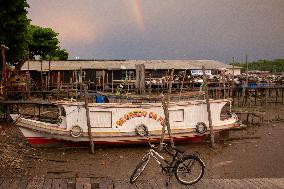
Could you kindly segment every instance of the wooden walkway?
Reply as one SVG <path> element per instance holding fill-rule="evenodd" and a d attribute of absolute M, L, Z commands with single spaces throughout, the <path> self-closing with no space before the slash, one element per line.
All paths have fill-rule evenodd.
<path fill-rule="evenodd" d="M 106 178 L 102 178 L 98 179 L 92 178 L 53 179 L 47 178 L 27 178 L 0 178 L 0 189 L 125 189 L 161 189 L 165 188 L 176 189 L 284 189 L 284 178 L 267 178 L 245 179 L 203 179 L 198 183 L 194 185 L 190 186 L 186 186 L 178 183 L 174 178 L 169 186 L 166 186 L 165 180 L 137 180 L 134 184 L 130 184 L 128 180 L 111 180 Z"/>

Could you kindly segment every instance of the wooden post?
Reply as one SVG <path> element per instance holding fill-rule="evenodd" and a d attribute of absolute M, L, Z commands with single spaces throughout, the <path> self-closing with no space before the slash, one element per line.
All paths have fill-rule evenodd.
<path fill-rule="evenodd" d="M 170 97 L 169 99 L 169 94 L 167 94 L 166 100 L 165 97 L 162 93 L 162 104 L 164 112 L 165 117 L 164 120 L 163 125 L 161 138 L 160 143 L 159 149 L 161 150 L 162 148 L 162 144 L 164 140 L 165 134 L 165 127 L 167 127 L 167 131 L 170 139 L 171 146 L 173 147 L 175 146 L 174 143 L 172 136 L 169 120 L 169 110 L 168 112 Z"/>
<path fill-rule="evenodd" d="M 69 89 L 70 86 L 68 82 L 67 87 L 67 93 L 66 91 L 67 95 L 66 93 L 67 98 L 71 97 L 68 95 L 70 94 Z"/>
<path fill-rule="evenodd" d="M 108 86 L 107 90 L 109 90 L 109 74 L 107 69 L 106 74 L 106 85 Z"/>
<path fill-rule="evenodd" d="M 43 65 L 42 64 L 42 60 L 40 60 L 41 68 L 41 91 L 43 91 L 43 78 L 42 69 Z"/>
<path fill-rule="evenodd" d="M 140 65 L 141 69 L 141 73 L 139 74 L 141 74 L 140 79 L 140 88 L 141 94 L 145 94 L 145 65 L 143 64 Z"/>
<path fill-rule="evenodd" d="M 136 71 L 136 79 L 135 83 L 136 93 L 145 94 L 145 65 L 143 64 L 139 64 L 141 65 L 135 65 Z"/>
<path fill-rule="evenodd" d="M 234 98 L 234 93 L 236 93 L 235 88 L 235 59 L 233 56 L 233 75 L 231 87 L 232 87 L 231 90 L 231 94 L 233 101 L 233 107 L 235 103 Z"/>
<path fill-rule="evenodd" d="M 114 79 L 113 74 L 113 69 L 112 71 L 112 94 L 114 91 L 114 89 L 113 86 L 114 88 L 113 77 Z"/>
<path fill-rule="evenodd" d="M 265 88 L 265 107 L 267 107 L 267 88 Z"/>
<path fill-rule="evenodd" d="M 6 108 L 6 122 L 9 123 L 10 119 L 10 107 L 7 103 Z"/>
<path fill-rule="evenodd" d="M 248 86 L 248 55 L 246 55 L 246 86 Z"/>
<path fill-rule="evenodd" d="M 172 86 L 173 78 L 174 72 L 174 68 L 172 68 L 171 71 L 170 79 L 169 84 L 169 94 L 171 94 Z"/>
<path fill-rule="evenodd" d="M 255 88 L 255 102 L 254 103 L 256 107 L 257 101 L 257 88 Z"/>
<path fill-rule="evenodd" d="M 83 67 L 80 67 L 80 72 L 79 83 L 80 87 L 79 85 L 80 89 L 80 101 L 84 100 L 83 99 L 83 83 L 82 78 L 83 80 L 82 75 L 83 73 L 82 68 Z"/>
<path fill-rule="evenodd" d="M 102 79 L 102 91 L 106 90 L 105 89 L 105 70 L 103 70 Z"/>
<path fill-rule="evenodd" d="M 127 87 L 127 94 L 129 91 L 129 80 L 128 71 L 126 69 L 126 76 L 125 80 Z"/>
<path fill-rule="evenodd" d="M 75 91 L 76 97 L 76 102 L 78 99 L 78 81 L 77 74 L 78 76 L 77 71 L 75 68 L 75 87 L 76 93 Z"/>
<path fill-rule="evenodd" d="M 211 143 L 211 147 L 214 148 L 215 146 L 214 132 L 213 130 L 212 121 L 211 112 L 209 98 L 208 93 L 207 78 L 206 74 L 205 73 L 205 68 L 206 67 L 202 66 L 203 74 L 203 79 L 205 90 L 205 95 L 207 107 L 208 117 L 210 131 Z"/>
<path fill-rule="evenodd" d="M 94 151 L 94 145 L 92 133 L 91 129 L 90 118 L 89 112 L 88 101 L 88 96 L 87 87 L 88 86 L 84 85 L 84 94 L 85 102 L 86 116 L 87 120 L 88 132 L 90 144 L 92 154 L 96 153 Z"/>
<path fill-rule="evenodd" d="M 51 68 L 51 62 L 49 59 L 49 63 L 48 76 L 48 91 L 50 91 L 50 82 Z"/>
<path fill-rule="evenodd" d="M 60 71 L 58 71 L 57 80 L 57 100 L 59 98 L 60 88 Z"/>
<path fill-rule="evenodd" d="M 225 70 L 223 70 L 222 73 L 223 87 L 223 97 L 225 100 L 226 94 L 226 85 L 225 74 Z"/>
<path fill-rule="evenodd" d="M 179 97 L 179 101 L 180 101 L 183 88 L 185 77 L 186 73 L 186 69 L 183 74 L 183 77 L 181 85 Z"/>
<path fill-rule="evenodd" d="M 242 106 L 245 106 L 247 101 L 246 97 L 247 98 L 249 97 L 247 96 L 246 95 L 248 91 L 248 83 L 247 82 L 243 83 L 242 81 L 242 95 L 241 100 Z"/>
<path fill-rule="evenodd" d="M 281 96 L 282 100 L 282 104 L 284 104 L 284 89 L 282 85 L 282 96 L 281 94 L 282 98 Z"/>
<path fill-rule="evenodd" d="M 220 95 L 221 91 L 221 84 L 222 70 L 221 72 L 221 76 L 218 80 L 218 99 L 222 98 L 221 97 L 221 93 Z"/>
<path fill-rule="evenodd" d="M 149 91 L 148 90 L 149 94 L 149 99 L 151 99 L 151 81 L 152 77 L 151 79 L 151 74 L 149 74 L 149 89 L 148 87 Z"/>
<path fill-rule="evenodd" d="M 277 104 L 278 102 L 278 88 L 275 88 L 276 101 Z"/>
<path fill-rule="evenodd" d="M 31 98 L 30 97 L 30 82 L 31 84 L 30 79 L 30 69 L 29 54 L 29 49 L 28 51 L 28 71 L 27 86 L 27 99 Z"/>

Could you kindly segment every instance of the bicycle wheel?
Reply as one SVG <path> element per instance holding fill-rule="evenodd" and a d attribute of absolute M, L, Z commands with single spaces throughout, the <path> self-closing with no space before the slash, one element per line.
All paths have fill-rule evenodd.
<path fill-rule="evenodd" d="M 197 157 L 192 156 L 188 156 L 179 162 L 176 168 L 175 172 L 175 176 L 178 181 L 183 184 L 188 185 L 194 184 L 196 183 L 203 177 L 204 173 L 204 163 Z"/>
<path fill-rule="evenodd" d="M 151 155 L 147 154 L 142 158 L 142 161 L 137 165 L 130 178 L 130 183 L 134 183 L 144 170 L 149 162 L 150 158 L 150 156 Z"/>

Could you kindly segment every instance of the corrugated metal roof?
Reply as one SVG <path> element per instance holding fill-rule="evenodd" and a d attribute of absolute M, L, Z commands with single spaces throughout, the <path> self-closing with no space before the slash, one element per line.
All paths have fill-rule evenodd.
<path fill-rule="evenodd" d="M 144 64 L 146 69 L 173 69 L 171 68 L 178 69 L 201 69 L 204 64 L 206 69 L 217 69 L 232 68 L 232 66 L 218 61 L 212 60 L 137 60 L 115 61 L 83 61 L 77 60 L 79 61 L 50 61 L 50 70 L 73 70 L 82 68 L 83 69 L 107 69 L 111 70 L 120 69 L 135 69 L 135 65 L 140 64 Z M 29 61 L 29 70 L 45 71 L 49 71 L 49 61 L 42 61 L 42 69 L 40 61 Z M 28 62 L 25 62 L 21 70 L 28 70 Z"/>

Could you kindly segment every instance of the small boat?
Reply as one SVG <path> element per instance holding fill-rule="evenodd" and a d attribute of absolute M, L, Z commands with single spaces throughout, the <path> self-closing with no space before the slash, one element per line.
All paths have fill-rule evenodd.
<path fill-rule="evenodd" d="M 95 144 L 101 145 L 114 144 L 121 144 L 144 143 L 146 142 L 145 138 L 137 135 L 135 129 L 142 125 L 147 127 L 152 139 L 158 141 L 161 136 L 162 127 L 164 123 L 164 113 L 162 103 L 89 103 L 88 107 L 90 120 L 92 137 Z M 10 114 L 15 124 L 18 125 L 21 131 L 31 145 L 47 145 L 57 143 L 71 143 L 80 144 L 84 142 L 89 142 L 87 120 L 85 104 L 82 102 L 60 101 L 52 104 L 58 108 L 58 115 L 55 121 L 36 119 L 32 116 L 28 117 L 21 114 Z M 169 107 L 169 119 L 173 137 L 175 141 L 193 141 L 199 139 L 205 135 L 209 134 L 207 107 L 205 100 L 195 100 L 191 101 L 170 102 Z M 231 99 L 221 99 L 219 100 L 210 100 L 213 130 L 216 132 L 239 126 L 236 114 L 231 113 L 225 118 L 221 118 L 221 112 L 226 103 L 231 103 Z"/>

